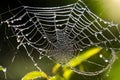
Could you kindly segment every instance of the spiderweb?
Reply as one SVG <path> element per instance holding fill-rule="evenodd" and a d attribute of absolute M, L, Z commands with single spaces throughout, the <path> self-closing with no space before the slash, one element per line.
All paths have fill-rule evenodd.
<path fill-rule="evenodd" d="M 13 30 L 14 36 L 16 36 L 18 44 L 17 49 L 18 49 L 22 46 L 24 47 L 28 55 L 31 59 L 37 69 L 41 70 L 31 55 L 34 49 L 40 53 L 39 59 L 41 59 L 45 56 L 54 61 L 63 64 L 67 63 L 69 60 L 76 56 L 77 56 L 77 52 L 81 52 L 89 48 L 94 46 L 103 48 L 111 51 L 111 54 L 97 54 L 95 58 L 98 58 L 98 61 L 93 60 L 92 58 L 87 60 L 83 63 L 84 66 L 91 65 L 91 67 L 88 70 L 88 66 L 84 71 L 80 71 L 77 67 L 72 67 L 72 66 L 68 64 L 68 66 L 76 72 L 80 74 L 87 75 L 91 76 L 100 74 L 101 73 L 110 67 L 113 62 L 114 62 L 115 58 L 114 50 L 119 50 L 120 42 L 120 33 L 118 25 L 111 22 L 104 21 L 104 20 L 100 18 L 90 11 L 86 5 L 80 0 L 76 1 L 78 2 L 72 4 L 58 7 L 39 7 L 21 6 L 4 13 L 1 14 L 2 20 L 1 18 L 1 24 L 7 24 L 7 26 Z M 12 17 L 2 19 L 5 14 L 10 14 L 11 16 Z M 99 68 L 95 69 L 92 66 L 98 67 Z M 80 60 L 82 59 L 77 59 Z"/>

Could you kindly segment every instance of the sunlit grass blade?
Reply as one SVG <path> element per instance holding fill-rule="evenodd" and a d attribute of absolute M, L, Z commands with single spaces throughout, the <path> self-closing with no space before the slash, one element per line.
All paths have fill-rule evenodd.
<path fill-rule="evenodd" d="M 54 74 L 58 72 L 61 66 L 58 62 L 53 68 L 52 71 Z"/>
<path fill-rule="evenodd" d="M 117 58 L 114 64 L 113 64 L 110 70 L 111 71 L 108 71 L 107 75 L 110 77 L 107 77 L 107 80 L 120 80 L 120 51 L 119 51 L 115 54 L 117 54 L 118 60 Z"/>
<path fill-rule="evenodd" d="M 48 80 L 48 76 L 43 72 L 37 71 L 33 71 L 25 75 L 22 79 L 23 80 L 34 80 L 38 78 L 43 78 L 47 80 Z"/>
<path fill-rule="evenodd" d="M 0 71 L 3 71 L 5 76 L 5 79 L 7 79 L 6 75 L 6 71 L 7 69 L 1 66 L 0 67 Z"/>
<path fill-rule="evenodd" d="M 84 65 L 83 67 L 82 62 L 86 60 L 91 57 L 100 52 L 101 48 L 97 47 L 93 47 L 95 48 L 88 49 L 88 50 L 81 53 L 79 53 L 81 54 L 72 59 L 68 62 L 70 66 L 71 65 L 73 67 L 77 66 L 78 65 L 79 65 L 79 69 L 82 71 L 84 71 Z M 62 66 L 63 71 L 63 75 L 62 76 L 66 79 L 64 80 L 69 80 L 71 75 L 74 73 L 69 67 L 66 66 L 68 65 L 63 65 L 65 66 Z M 61 70 L 60 67 L 61 67 L 60 64 L 56 64 L 53 68 L 53 73 L 57 73 L 57 71 Z"/>
<path fill-rule="evenodd" d="M 56 75 L 52 77 L 48 80 L 67 80 L 65 79 L 59 75 Z"/>
<path fill-rule="evenodd" d="M 1 65 L 0 67 L 0 71 L 3 71 L 4 69 Z"/>
<path fill-rule="evenodd" d="M 70 64 L 73 68 L 74 67 L 80 64 L 84 61 L 98 53 L 101 49 L 102 48 L 96 47 L 91 49 L 90 49 L 82 53 L 76 57 L 72 59 L 69 61 L 69 66 Z"/>

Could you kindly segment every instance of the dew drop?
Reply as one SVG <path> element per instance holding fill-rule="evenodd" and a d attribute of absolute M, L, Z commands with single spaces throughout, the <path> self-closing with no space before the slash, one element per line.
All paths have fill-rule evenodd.
<path fill-rule="evenodd" d="M 2 20 L 1 23 L 2 24 L 3 24 Z"/>
<path fill-rule="evenodd" d="M 101 54 L 98 56 L 101 58 L 103 58 L 103 55 Z"/>
<path fill-rule="evenodd" d="M 17 22 L 19 19 L 16 19 Z"/>
<path fill-rule="evenodd" d="M 24 35 L 27 36 L 28 36 L 28 34 Z"/>
<path fill-rule="evenodd" d="M 11 23 L 14 23 L 14 21 L 11 21 Z"/>
<path fill-rule="evenodd" d="M 32 20 L 33 19 L 28 20 L 31 22 Z"/>
<path fill-rule="evenodd" d="M 22 32 L 23 30 L 24 29 L 19 30 Z"/>
<path fill-rule="evenodd" d="M 49 58 L 50 58 L 50 56 L 46 56 Z"/>
<path fill-rule="evenodd" d="M 39 48 L 40 51 L 43 49 Z"/>
<path fill-rule="evenodd" d="M 30 37 L 29 40 L 32 40 Z"/>
<path fill-rule="evenodd" d="M 44 40 L 45 39 L 48 37 L 44 36 Z"/>
<path fill-rule="evenodd" d="M 8 26 L 9 27 L 10 27 L 9 23 Z"/>
<path fill-rule="evenodd" d="M 95 37 L 97 37 L 97 34 L 95 34 Z"/>
<path fill-rule="evenodd" d="M 106 63 L 110 61 L 106 59 L 105 61 Z"/>
<path fill-rule="evenodd" d="M 37 62 L 36 64 L 33 65 L 36 66 L 37 66 Z"/>
<path fill-rule="evenodd" d="M 80 51 L 83 51 L 83 49 L 80 49 Z"/>
<path fill-rule="evenodd" d="M 103 19 L 100 19 L 100 23 L 102 20 Z"/>
<path fill-rule="evenodd" d="M 9 24 L 9 21 L 4 21 L 8 24 Z"/>
<path fill-rule="evenodd" d="M 41 60 L 42 58 L 40 55 L 39 59 Z"/>
<path fill-rule="evenodd" d="M 18 44 L 17 49 L 18 51 L 20 46 Z"/>
<path fill-rule="evenodd" d="M 102 34 L 101 30 L 99 33 Z"/>
<path fill-rule="evenodd" d="M 104 21 L 105 24 L 108 24 L 106 23 L 108 22 Z"/>
<path fill-rule="evenodd" d="M 42 54 L 42 52 L 39 53 Z"/>
<path fill-rule="evenodd" d="M 30 45 L 30 43 L 26 43 L 29 45 Z"/>
<path fill-rule="evenodd" d="M 19 34 L 17 37 L 20 38 Z"/>
<path fill-rule="evenodd" d="M 17 39 L 18 44 L 20 41 L 20 39 Z"/>

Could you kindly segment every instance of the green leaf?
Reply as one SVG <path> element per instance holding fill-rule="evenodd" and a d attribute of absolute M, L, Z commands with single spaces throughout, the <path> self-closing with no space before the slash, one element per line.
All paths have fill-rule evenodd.
<path fill-rule="evenodd" d="M 56 75 L 52 77 L 48 80 L 66 80 L 64 78 L 59 75 Z"/>
<path fill-rule="evenodd" d="M 68 62 L 72 67 L 74 67 L 78 65 L 79 65 L 80 70 L 83 71 L 84 71 L 84 68 L 82 64 L 81 63 L 91 57 L 98 53 L 101 49 L 102 48 L 97 47 L 93 47 L 95 48 L 92 48 L 84 52 L 83 52 L 79 55 L 72 59 Z M 65 80 L 69 80 L 71 75 L 74 73 L 68 66 L 64 65 L 63 67 L 62 65 L 62 70 L 65 71 L 61 74 L 64 74 L 61 76 L 63 76 Z M 57 73 L 60 69 L 61 71 L 60 66 L 61 68 L 60 64 L 56 64 L 53 68 L 53 73 Z M 62 80 L 60 79 L 56 79 L 57 78 L 53 79 L 54 80 L 55 80 L 55 79 L 58 80 Z"/>
<path fill-rule="evenodd" d="M 102 48 L 96 47 L 91 49 L 90 49 L 85 52 L 82 53 L 76 57 L 70 60 L 69 64 L 73 67 L 74 67 L 80 64 L 84 61 L 98 53 L 101 49 Z"/>
<path fill-rule="evenodd" d="M 0 67 L 0 71 L 3 71 L 4 68 L 1 66 Z"/>
<path fill-rule="evenodd" d="M 69 69 L 65 69 L 63 75 L 63 76 L 65 79 L 66 80 L 70 80 L 71 75 L 73 74 L 73 70 Z"/>
<path fill-rule="evenodd" d="M 24 80 L 34 80 L 38 78 L 43 78 L 47 80 L 48 80 L 48 76 L 43 72 L 37 71 L 33 71 L 28 73 L 21 79 Z"/>
<path fill-rule="evenodd" d="M 58 62 L 53 68 L 52 71 L 55 75 L 59 70 L 60 70 L 61 66 Z"/>
<path fill-rule="evenodd" d="M 5 68 L 1 66 L 0 67 L 0 71 L 3 71 L 5 76 L 5 79 L 7 79 L 6 74 L 6 68 Z"/>
<path fill-rule="evenodd" d="M 111 71 L 108 71 L 107 75 L 108 75 L 107 79 L 108 78 L 107 80 L 120 80 L 120 53 L 119 51 L 117 57 L 119 58 L 115 61 L 110 70 Z M 117 54 L 117 53 L 116 52 L 116 54 Z"/>

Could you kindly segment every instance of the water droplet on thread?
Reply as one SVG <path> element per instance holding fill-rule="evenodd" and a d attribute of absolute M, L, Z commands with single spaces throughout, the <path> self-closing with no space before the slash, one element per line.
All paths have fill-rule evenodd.
<path fill-rule="evenodd" d="M 9 27 L 10 27 L 9 23 L 8 26 Z"/>
<path fill-rule="evenodd" d="M 28 36 L 28 34 L 24 35 L 27 36 Z"/>
<path fill-rule="evenodd" d="M 48 37 L 44 36 L 44 40 L 45 39 Z"/>
<path fill-rule="evenodd" d="M 26 43 L 29 45 L 30 45 L 30 43 Z"/>
<path fill-rule="evenodd" d="M 40 51 L 43 49 L 39 48 Z"/>
<path fill-rule="evenodd" d="M 83 51 L 83 49 L 80 49 L 80 51 Z"/>
<path fill-rule="evenodd" d="M 42 58 L 40 55 L 39 59 L 41 60 Z"/>
<path fill-rule="evenodd" d="M 106 63 L 110 61 L 106 59 L 105 61 Z"/>
<path fill-rule="evenodd" d="M 103 58 L 103 55 L 101 54 L 98 56 L 101 58 Z"/>
<path fill-rule="evenodd" d="M 37 66 L 37 62 L 36 64 L 33 65 L 36 66 Z"/>
<path fill-rule="evenodd" d="M 20 39 L 17 39 L 18 44 L 20 41 Z"/>
<path fill-rule="evenodd" d="M 14 23 L 14 21 L 11 21 L 11 23 Z"/>

